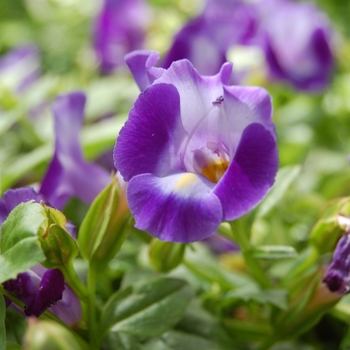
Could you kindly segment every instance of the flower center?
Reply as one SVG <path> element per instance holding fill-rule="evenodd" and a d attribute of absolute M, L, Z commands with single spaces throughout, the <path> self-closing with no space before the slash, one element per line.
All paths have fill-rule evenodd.
<path fill-rule="evenodd" d="M 214 183 L 217 183 L 221 178 L 224 174 L 229 166 L 229 162 L 221 159 L 217 159 L 207 163 L 206 166 L 201 169 L 200 173 L 204 176 L 210 181 Z"/>
<path fill-rule="evenodd" d="M 207 137 L 206 145 L 198 149 L 192 150 L 189 152 L 193 153 L 192 164 L 187 164 L 188 168 L 185 164 L 185 157 L 191 140 L 202 123 L 208 118 L 215 107 L 219 108 L 223 123 L 229 134 L 229 126 L 226 114 L 222 104 L 225 99 L 220 95 L 212 104 L 212 106 L 197 122 L 190 132 L 188 136 L 180 156 L 181 158 L 181 163 L 185 171 L 193 172 L 203 175 L 211 182 L 216 183 L 220 180 L 228 168 L 230 163 L 230 159 L 232 155 L 232 148 L 229 144 L 229 149 L 226 148 L 222 142 L 210 134 Z"/>

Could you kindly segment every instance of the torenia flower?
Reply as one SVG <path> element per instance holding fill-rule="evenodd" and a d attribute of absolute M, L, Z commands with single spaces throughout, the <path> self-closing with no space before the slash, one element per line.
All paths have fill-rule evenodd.
<path fill-rule="evenodd" d="M 260 8 L 261 20 L 261 26 L 263 41 L 262 45 L 264 49 L 270 77 L 274 80 L 281 80 L 288 81 L 297 89 L 309 91 L 318 91 L 324 89 L 329 82 L 333 69 L 333 56 L 331 50 L 331 30 L 326 15 L 321 12 L 315 5 L 308 3 L 302 3 L 285 0 L 270 0 L 266 1 L 261 1 L 256 5 Z"/>
<path fill-rule="evenodd" d="M 52 312 L 68 325 L 73 325 L 79 322 L 81 317 L 82 312 L 79 300 L 72 290 L 65 284 L 64 277 L 61 271 L 57 269 L 47 269 L 38 264 L 29 270 L 18 275 L 16 279 L 12 279 L 3 283 L 5 289 L 23 301 L 25 305 L 25 315 L 37 317 L 47 309 Z M 4 199 L 0 198 L 0 228 L 8 215 L 18 204 L 32 200 L 39 202 L 46 202 L 46 199 L 32 188 L 27 187 L 7 190 L 4 195 Z M 71 224 L 65 228 L 71 233 L 75 234 L 75 227 Z M 8 305 L 10 300 L 6 300 Z"/>
<path fill-rule="evenodd" d="M 145 35 L 145 30 L 149 22 L 151 14 L 150 9 L 143 0 L 104 0 L 102 8 L 95 21 L 94 46 L 96 53 L 101 65 L 101 71 L 106 74 L 110 73 L 119 66 L 124 64 L 124 55 L 131 51 L 142 48 Z"/>
<path fill-rule="evenodd" d="M 104 169 L 96 164 L 88 163 L 84 158 L 79 140 L 79 134 L 83 123 L 84 115 L 84 109 L 86 98 L 84 94 L 80 92 L 75 92 L 64 95 L 58 96 L 52 108 L 54 116 L 55 128 L 55 153 L 42 182 L 40 191 L 55 208 L 59 209 L 63 208 L 67 201 L 72 197 L 76 197 L 87 203 L 91 203 L 100 191 L 109 183 L 110 177 L 109 173 Z"/>
<path fill-rule="evenodd" d="M 254 8 L 250 5 L 238 0 L 209 0 L 202 14 L 189 22 L 176 34 L 174 41 L 170 49 L 163 62 L 162 66 L 168 68 L 173 61 L 185 58 L 189 59 L 197 70 L 202 74 L 208 75 L 217 73 L 222 65 L 226 60 L 226 54 L 231 45 L 248 43 L 255 34 L 256 26 L 255 12 Z"/>
<path fill-rule="evenodd" d="M 146 231 L 162 240 L 187 243 L 203 239 L 214 233 L 222 221 L 233 220 L 243 215 L 253 208 L 264 196 L 273 184 L 278 165 L 275 128 L 271 120 L 272 109 L 270 96 L 263 88 L 255 87 L 228 86 L 232 68 L 230 63 L 224 64 L 219 73 L 213 76 L 201 76 L 187 59 L 175 62 L 157 78 L 139 96 L 117 140 L 114 152 L 115 165 L 128 184 L 127 195 L 129 206 L 136 222 L 136 227 Z M 151 67 L 147 63 L 142 73 L 142 66 L 134 72 L 136 80 L 146 76 Z M 140 51 L 130 55 L 125 59 L 136 62 L 141 55 L 140 62 L 148 62 Z"/>

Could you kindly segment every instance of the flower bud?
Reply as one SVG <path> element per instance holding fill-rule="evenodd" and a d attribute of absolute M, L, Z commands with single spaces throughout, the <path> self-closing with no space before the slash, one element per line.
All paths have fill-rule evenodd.
<path fill-rule="evenodd" d="M 83 257 L 90 262 L 101 263 L 106 263 L 113 258 L 120 248 L 128 233 L 130 214 L 126 198 L 124 185 L 120 186 L 116 177 L 113 177 L 109 184 L 94 200 L 81 226 L 78 237 L 79 246 Z M 120 178 L 119 182 L 123 181 Z"/>
<path fill-rule="evenodd" d="M 40 350 L 44 349 L 57 350 L 64 350 L 68 349 L 73 350 L 82 350 L 78 342 L 75 338 L 73 334 L 69 332 L 66 328 L 55 322 L 47 320 L 41 321 L 35 318 L 29 318 L 28 323 L 28 327 L 24 339 L 24 350 Z"/>
<path fill-rule="evenodd" d="M 153 266 L 157 271 L 162 272 L 167 272 L 177 267 L 182 261 L 186 246 L 185 244 L 176 243 L 168 242 L 161 241 L 155 238 L 151 242 L 149 248 L 149 253 L 150 261 Z"/>
<path fill-rule="evenodd" d="M 46 259 L 42 264 L 47 268 L 58 268 L 63 265 L 69 265 L 78 254 L 78 248 L 75 241 L 66 229 L 66 219 L 63 214 L 55 209 L 46 206 L 43 204 L 48 221 L 44 225 L 39 233 L 39 241 L 46 257 Z"/>

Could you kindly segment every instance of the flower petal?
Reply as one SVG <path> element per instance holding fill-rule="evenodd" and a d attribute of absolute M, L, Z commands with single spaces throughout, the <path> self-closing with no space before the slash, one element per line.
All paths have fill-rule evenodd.
<path fill-rule="evenodd" d="M 141 91 L 144 91 L 147 87 L 153 83 L 155 79 L 159 78 L 163 73 L 165 69 L 154 67 L 156 63 L 159 59 L 159 53 L 156 51 L 141 50 L 137 50 L 125 55 L 125 61 L 129 68 L 135 80 Z"/>
<path fill-rule="evenodd" d="M 75 92 L 65 95 L 59 96 L 52 107 L 55 121 L 55 153 L 42 182 L 40 191 L 56 209 L 61 209 L 70 197 L 77 197 L 90 204 L 96 196 L 109 182 L 110 176 L 107 171 L 95 164 L 89 163 L 84 160 L 78 136 L 80 132 L 84 117 L 83 113 L 86 99 L 84 94 L 79 92 Z"/>
<path fill-rule="evenodd" d="M 129 205 L 136 222 L 135 226 L 140 229 L 145 230 L 161 240 L 186 243 L 201 240 L 212 234 L 218 227 L 222 219 L 222 208 L 219 200 L 212 192 L 212 188 L 213 184 L 203 178 L 191 173 L 181 173 L 161 178 L 159 178 L 151 174 L 144 174 L 133 177 L 128 185 L 127 194 Z"/>
<path fill-rule="evenodd" d="M 6 204 L 7 209 L 8 211 L 7 216 L 18 204 L 32 200 L 33 200 L 38 203 L 42 201 L 47 204 L 47 202 L 43 195 L 40 194 L 36 192 L 33 188 L 29 187 L 23 187 L 21 188 L 13 189 L 9 189 L 5 192 L 4 197 Z"/>
<path fill-rule="evenodd" d="M 38 317 L 47 309 L 58 301 L 62 299 L 62 295 L 65 288 L 65 284 L 63 275 L 61 271 L 57 269 L 53 269 L 51 270 L 47 270 L 42 277 L 39 289 L 35 295 L 35 300 L 29 305 L 25 311 L 26 316 L 34 316 Z"/>
<path fill-rule="evenodd" d="M 259 201 L 261 201 L 272 185 L 278 168 L 278 153 L 275 139 L 273 134 L 259 123 L 253 123 L 244 130 L 234 158 L 228 169 L 215 188 L 214 192 L 218 197 L 222 203 L 224 214 L 224 220 L 233 220 L 243 215 L 253 208 Z"/>
<path fill-rule="evenodd" d="M 129 181 L 133 176 L 144 173 L 152 173 L 158 176 L 164 176 L 169 174 L 169 170 L 175 172 L 181 170 L 179 161 L 174 155 L 178 149 L 183 137 L 185 136 L 185 132 L 182 127 L 180 116 L 180 106 L 179 95 L 175 87 L 169 84 L 157 84 L 149 87 L 140 95 L 130 113 L 127 121 L 119 134 L 114 152 L 115 166 L 121 173 L 125 181 Z"/>

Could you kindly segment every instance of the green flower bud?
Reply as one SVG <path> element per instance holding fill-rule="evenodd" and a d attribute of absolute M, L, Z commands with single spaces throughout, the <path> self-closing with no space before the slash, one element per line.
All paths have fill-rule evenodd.
<path fill-rule="evenodd" d="M 96 198 L 90 207 L 88 212 L 79 230 L 78 241 L 79 246 L 82 256 L 87 260 L 99 264 L 106 263 L 113 258 L 120 248 L 126 238 L 129 231 L 131 215 L 127 203 L 125 189 L 119 185 L 117 178 L 113 177 L 110 183 Z"/>
<path fill-rule="evenodd" d="M 67 330 L 66 328 L 55 322 L 47 320 L 41 321 L 35 318 L 28 318 L 28 327 L 24 339 L 24 350 L 40 350 L 44 349 L 57 350 L 81 350 L 82 348 L 72 333 Z"/>
<path fill-rule="evenodd" d="M 149 255 L 150 261 L 153 266 L 157 271 L 162 272 L 167 272 L 177 267 L 182 261 L 186 246 L 185 244 L 176 243 L 168 242 L 164 242 L 154 238 L 151 242 L 149 248 Z"/>
<path fill-rule="evenodd" d="M 321 218 L 317 222 L 313 228 L 311 233 L 310 240 L 312 245 L 317 248 L 319 254 L 324 254 L 328 252 L 333 252 L 338 241 L 343 234 L 347 226 L 344 222 L 344 218 L 350 215 L 350 198 L 346 197 L 332 201 L 333 202 L 328 203 L 327 207 L 322 214 Z"/>
<path fill-rule="evenodd" d="M 46 259 L 42 264 L 47 268 L 59 268 L 63 265 L 70 265 L 78 253 L 78 248 L 75 241 L 65 228 L 66 226 L 66 219 L 63 214 L 55 209 L 46 206 L 42 203 L 48 221 L 43 226 L 39 233 L 39 241 L 46 257 Z"/>

